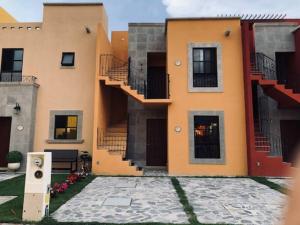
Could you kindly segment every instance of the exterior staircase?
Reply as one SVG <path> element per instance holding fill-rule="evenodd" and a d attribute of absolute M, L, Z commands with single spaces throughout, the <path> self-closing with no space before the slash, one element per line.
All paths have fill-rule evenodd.
<path fill-rule="evenodd" d="M 272 176 L 279 177 L 288 176 L 291 168 L 291 163 L 284 163 L 281 151 L 282 149 L 281 138 L 275 136 L 268 131 L 261 128 L 263 126 L 269 125 L 269 120 L 265 121 L 255 121 L 254 125 L 255 131 L 255 150 L 254 155 L 256 164 L 254 174 L 257 174 L 261 176 Z M 262 53 L 255 53 L 251 55 L 251 65 L 250 72 L 251 80 L 261 86 L 265 94 L 278 102 L 280 108 L 293 108 L 300 107 L 300 94 L 294 93 L 292 89 L 288 89 L 285 85 L 279 83 L 276 74 L 276 65 L 275 61 Z M 270 133 L 269 136 L 265 133 Z M 262 114 L 266 114 L 263 111 Z"/>
<path fill-rule="evenodd" d="M 97 173 L 105 175 L 121 175 L 142 176 L 143 174 L 142 169 L 134 165 L 132 161 L 126 159 L 127 141 L 127 122 L 125 121 L 118 124 L 109 127 L 104 131 L 98 131 L 98 150 L 93 157 L 101 160 L 95 162 L 94 169 Z"/>
<path fill-rule="evenodd" d="M 282 156 L 272 156 L 270 155 L 272 148 L 269 138 L 268 138 L 260 131 L 258 123 L 255 123 L 255 146 L 256 150 L 255 155 L 257 166 L 256 164 L 257 171 L 261 176 L 265 176 L 284 177 L 289 175 L 289 171 L 291 167 L 291 165 L 292 164 L 283 162 L 283 160 Z"/>
<path fill-rule="evenodd" d="M 131 66 L 130 63 L 120 60 L 116 58 L 112 55 L 101 55 L 100 70 L 100 75 L 99 79 L 107 86 L 118 88 L 124 92 L 129 96 L 133 97 L 135 99 L 139 102 L 146 105 L 168 105 L 173 102 L 168 98 L 164 99 L 146 99 L 145 95 L 147 87 L 146 86 L 146 82 L 143 80 L 138 80 L 136 77 L 138 76 L 132 76 L 132 74 L 139 73 L 139 71 Z M 131 74 L 132 78 L 129 78 Z"/>
<path fill-rule="evenodd" d="M 279 103 L 280 108 L 300 108 L 300 94 L 294 93 L 293 89 L 289 89 L 283 84 L 279 84 L 279 83 L 276 77 L 276 68 L 275 70 L 276 65 L 274 60 L 265 55 L 261 53 L 256 53 L 254 59 L 251 64 L 251 80 L 257 82 L 263 89 L 265 94 L 272 98 Z"/>

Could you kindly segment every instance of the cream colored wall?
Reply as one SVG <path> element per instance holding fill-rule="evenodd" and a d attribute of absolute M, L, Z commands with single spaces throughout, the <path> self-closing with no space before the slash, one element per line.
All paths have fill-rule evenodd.
<path fill-rule="evenodd" d="M 5 10 L 1 7 L 0 8 L 0 23 L 13 23 L 17 21 Z"/>
<path fill-rule="evenodd" d="M 37 82 L 40 86 L 38 93 L 34 145 L 33 151 L 41 151 L 47 148 L 54 149 L 75 149 L 92 151 L 94 100 L 94 89 L 96 69 L 96 46 L 98 25 L 101 21 L 103 9 L 102 5 L 78 6 L 52 6 L 47 5 L 44 9 L 44 22 L 41 24 L 24 24 L 24 29 L 4 30 L 0 29 L 0 48 L 24 48 L 24 56 L 23 75 L 33 75 L 37 77 Z M 49 144 L 46 142 L 49 137 L 49 115 L 51 110 L 83 110 L 83 122 L 82 137 L 84 140 L 84 144 Z M 75 68 L 61 68 L 61 60 L 62 52 L 75 52 Z M 91 30 L 91 34 L 87 34 L 85 29 L 86 25 Z M 36 25 L 42 28 L 39 30 L 35 30 Z M 33 26 L 31 30 L 26 29 L 27 26 Z"/>
<path fill-rule="evenodd" d="M 170 94 L 173 102 L 168 109 L 168 170 L 171 175 L 247 175 L 245 119 L 242 50 L 240 20 L 182 20 L 180 21 L 169 21 L 168 25 L 167 36 L 168 72 L 170 75 Z M 225 165 L 190 164 L 189 159 L 189 144 L 188 111 L 224 111 L 225 119 L 225 147 L 226 161 Z M 192 42 L 219 43 L 222 45 L 222 57 L 224 84 L 224 93 L 188 93 L 188 44 Z M 231 36 L 227 38 L 223 34 L 229 27 L 232 31 Z M 183 130 L 177 135 L 174 130 L 176 126 L 180 126 Z M 176 60 L 181 60 L 182 66 L 175 66 Z"/>

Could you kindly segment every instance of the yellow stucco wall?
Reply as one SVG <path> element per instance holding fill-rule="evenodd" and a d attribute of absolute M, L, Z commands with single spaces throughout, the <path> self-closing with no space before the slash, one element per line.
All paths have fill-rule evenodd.
<path fill-rule="evenodd" d="M 96 72 L 96 63 L 99 59 L 96 55 L 97 31 L 99 25 L 105 30 L 101 21 L 104 10 L 102 5 L 46 5 L 44 9 L 44 16 L 43 23 L 17 23 L 17 27 L 23 27 L 23 29 L 10 29 L 0 30 L 0 49 L 5 48 L 24 48 L 23 75 L 28 76 L 37 76 L 37 82 L 40 86 L 38 90 L 34 143 L 33 151 L 42 151 L 45 149 L 70 149 L 87 150 L 92 152 L 93 143 L 94 107 L 94 91 Z M 83 120 L 82 135 L 83 143 L 73 144 L 51 144 L 47 142 L 49 136 L 50 110 L 79 110 L 83 111 Z M 61 68 L 61 62 L 62 52 L 75 52 L 75 66 L 72 68 Z M 86 26 L 90 28 L 91 34 L 86 32 Z M 28 31 L 27 27 L 33 28 Z M 11 24 L 1 24 L 7 26 Z"/>
<path fill-rule="evenodd" d="M 168 74 L 170 74 L 170 94 L 173 102 L 168 109 L 168 170 L 171 175 L 247 175 L 245 118 L 242 52 L 242 47 L 240 23 L 239 19 L 231 20 L 225 19 L 219 20 L 211 19 L 209 20 L 183 20 L 169 21 L 167 31 L 167 52 Z M 188 115 L 188 111 L 224 111 L 225 141 L 225 165 L 190 164 L 189 155 L 189 138 Z M 217 43 L 221 44 L 222 50 L 222 57 L 224 93 L 188 93 L 188 44 L 192 42 L 201 43 Z M 230 37 L 225 37 L 224 33 L 229 27 L 232 31 Z M 182 131 L 177 134 L 174 130 L 176 126 L 182 127 Z M 181 66 L 176 66 L 175 61 L 181 60 Z"/>
<path fill-rule="evenodd" d="M 1 7 L 0 8 L 0 23 L 13 23 L 17 21 L 5 10 Z"/>

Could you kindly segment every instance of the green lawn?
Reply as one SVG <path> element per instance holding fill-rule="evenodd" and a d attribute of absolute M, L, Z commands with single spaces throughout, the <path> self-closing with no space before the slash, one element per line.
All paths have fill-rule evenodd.
<path fill-rule="evenodd" d="M 0 196 L 18 196 L 17 198 L 2 205 L 0 205 L 0 223 L 2 222 L 21 223 L 23 205 L 24 191 L 25 176 L 23 175 L 18 177 L 8 180 L 0 182 Z M 51 199 L 50 208 L 50 213 L 56 210 L 63 204 L 68 200 L 81 191 L 87 184 L 91 182 L 94 178 L 93 176 L 89 176 L 89 177 L 73 185 L 71 185 L 65 193 L 58 194 L 56 198 Z M 52 175 L 52 184 L 56 182 L 62 182 L 66 179 L 67 175 L 65 174 L 59 174 L 55 175 Z"/>

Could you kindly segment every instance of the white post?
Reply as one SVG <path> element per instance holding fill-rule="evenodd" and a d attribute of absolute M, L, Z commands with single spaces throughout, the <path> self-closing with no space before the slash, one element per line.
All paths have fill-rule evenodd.
<path fill-rule="evenodd" d="M 50 196 L 51 172 L 52 154 L 48 152 L 36 152 L 32 153 L 27 153 L 27 164 L 25 184 L 25 189 L 23 209 L 23 221 L 41 221 L 45 215 L 48 215 L 49 211 Z"/>

